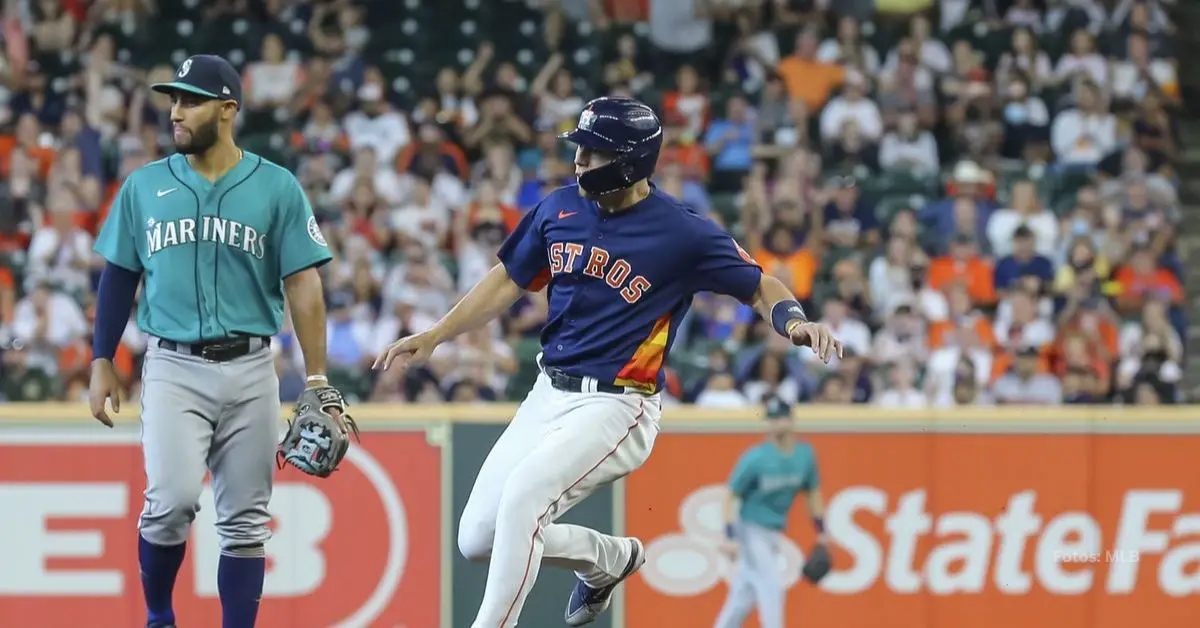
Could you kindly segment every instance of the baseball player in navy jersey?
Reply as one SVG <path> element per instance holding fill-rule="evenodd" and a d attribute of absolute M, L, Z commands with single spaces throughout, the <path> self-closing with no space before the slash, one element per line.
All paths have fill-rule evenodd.
<path fill-rule="evenodd" d="M 430 330 L 398 340 L 375 363 L 382 368 L 424 362 L 438 345 L 481 326 L 508 310 L 524 291 L 548 290 L 549 316 L 542 332 L 538 380 L 485 460 L 459 522 L 458 546 L 468 559 L 490 562 L 485 592 L 473 628 L 503 628 L 515 625 L 542 563 L 572 570 L 578 579 L 566 607 L 565 620 L 571 627 L 590 623 L 609 606 L 615 587 L 640 568 L 646 558 L 641 540 L 611 536 L 555 520 L 598 488 L 630 473 L 645 462 L 658 435 L 665 361 L 676 330 L 696 292 L 715 291 L 752 303 L 784 335 L 827 359 L 842 349 L 826 327 L 807 321 L 799 303 L 782 283 L 766 274 L 715 222 L 650 185 L 662 142 L 662 127 L 653 109 L 632 99 L 600 98 L 587 103 L 575 129 L 562 136 L 577 146 L 575 161 L 578 184 L 555 190 L 524 216 L 498 253 L 499 263 Z"/>
<path fill-rule="evenodd" d="M 139 523 L 139 564 L 149 627 L 176 626 L 171 596 L 207 471 L 211 471 L 221 553 L 217 576 L 224 628 L 249 628 L 255 624 L 265 573 L 265 543 L 270 535 L 268 509 L 280 432 L 279 386 L 268 342 L 281 326 L 285 293 L 312 387 L 325 386 L 326 324 L 322 285 L 316 268 L 332 258 L 302 188 L 289 171 L 235 145 L 231 129 L 241 103 L 241 81 L 235 69 L 220 56 L 196 55 L 183 62 L 172 81 L 152 88 L 171 95 L 176 154 L 133 171 L 124 182 L 97 239 L 95 250 L 107 260 L 98 289 L 90 393 L 91 412 L 105 426 L 114 426 L 105 405 L 119 413 L 121 384 L 111 362 L 126 325 L 139 283 L 143 289 L 137 312 L 138 326 L 151 337 L 142 371 L 141 436 L 147 485 Z"/>
<path fill-rule="evenodd" d="M 729 479 L 725 511 L 727 522 L 728 552 L 736 557 L 736 567 L 726 600 L 715 623 L 715 628 L 739 628 L 752 609 L 757 608 L 759 623 L 763 628 L 783 628 L 785 624 L 785 593 L 778 561 L 780 543 L 790 510 L 798 493 L 806 494 L 808 509 L 818 534 L 817 544 L 824 546 L 826 542 L 824 523 L 824 505 L 820 490 L 820 477 L 812 445 L 795 440 L 791 406 L 774 396 L 765 402 L 769 436 L 767 440 L 749 449 L 740 457 Z"/>

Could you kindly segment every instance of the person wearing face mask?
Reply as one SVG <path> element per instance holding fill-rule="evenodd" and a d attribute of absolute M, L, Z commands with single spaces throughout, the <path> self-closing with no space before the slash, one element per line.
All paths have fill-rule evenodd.
<path fill-rule="evenodd" d="M 1001 148 L 1001 156 L 1007 159 L 1023 160 L 1032 146 L 1045 144 L 1049 140 L 1048 133 L 1050 118 L 1048 110 L 1041 98 L 1029 94 L 1029 80 L 1022 74 L 1016 74 L 1010 82 L 1006 92 L 1006 103 L 1003 110 L 1003 140 Z"/>

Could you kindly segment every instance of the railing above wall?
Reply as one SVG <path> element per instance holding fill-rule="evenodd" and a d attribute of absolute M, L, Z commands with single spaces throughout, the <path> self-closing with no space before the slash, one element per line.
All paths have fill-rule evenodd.
<path fill-rule="evenodd" d="M 966 407 L 943 409 L 892 409 L 860 405 L 812 405 L 797 405 L 794 416 L 798 429 L 813 428 L 828 431 L 841 427 L 854 430 L 888 431 L 889 426 L 907 431 L 926 428 L 938 430 L 971 431 L 975 425 L 1042 431 L 1049 427 L 1126 431 L 1174 431 L 1200 431 L 1200 405 L 1149 406 L 1131 407 L 1106 405 L 1049 407 L 1045 406 Z M 506 423 L 518 408 L 516 404 L 364 404 L 351 407 L 352 415 L 365 429 L 457 423 Z M 0 427 L 57 424 L 86 424 L 94 422 L 87 405 L 70 403 L 0 403 Z M 706 426 L 727 428 L 736 423 L 743 429 L 756 429 L 762 422 L 762 415 L 755 407 L 742 410 L 715 409 L 688 405 L 664 407 L 662 423 L 666 429 L 702 429 Z M 117 424 L 132 424 L 140 417 L 137 405 L 129 404 L 118 414 L 109 413 Z M 290 415 L 290 405 L 281 407 L 281 418 Z"/>

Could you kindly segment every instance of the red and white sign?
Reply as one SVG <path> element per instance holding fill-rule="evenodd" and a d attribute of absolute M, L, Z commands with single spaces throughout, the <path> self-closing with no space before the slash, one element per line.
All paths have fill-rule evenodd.
<path fill-rule="evenodd" d="M 440 451 L 427 443 L 424 433 L 371 433 L 352 446 L 341 471 L 326 480 L 313 479 L 289 468 L 278 473 L 271 505 L 273 537 L 266 546 L 268 564 L 259 627 L 302 626 L 425 628 L 438 625 L 441 545 Z M 145 621 L 136 556 L 137 523 L 145 483 L 136 433 L 117 430 L 0 430 L 0 585 L 0 626 L 137 626 Z M 216 580 L 219 548 L 211 490 L 205 490 L 175 591 L 177 617 L 183 625 L 216 626 L 221 622 Z"/>

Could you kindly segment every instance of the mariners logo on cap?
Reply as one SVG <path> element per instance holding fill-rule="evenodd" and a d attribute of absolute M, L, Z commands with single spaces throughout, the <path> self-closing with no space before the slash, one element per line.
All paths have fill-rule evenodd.
<path fill-rule="evenodd" d="M 177 76 L 181 78 L 185 77 L 189 72 L 191 68 L 192 64 L 192 59 L 186 59 L 180 67 Z"/>
<path fill-rule="evenodd" d="M 589 131 L 592 130 L 593 125 L 597 117 L 595 113 L 592 110 L 588 109 L 582 112 L 578 125 L 578 128 Z"/>

